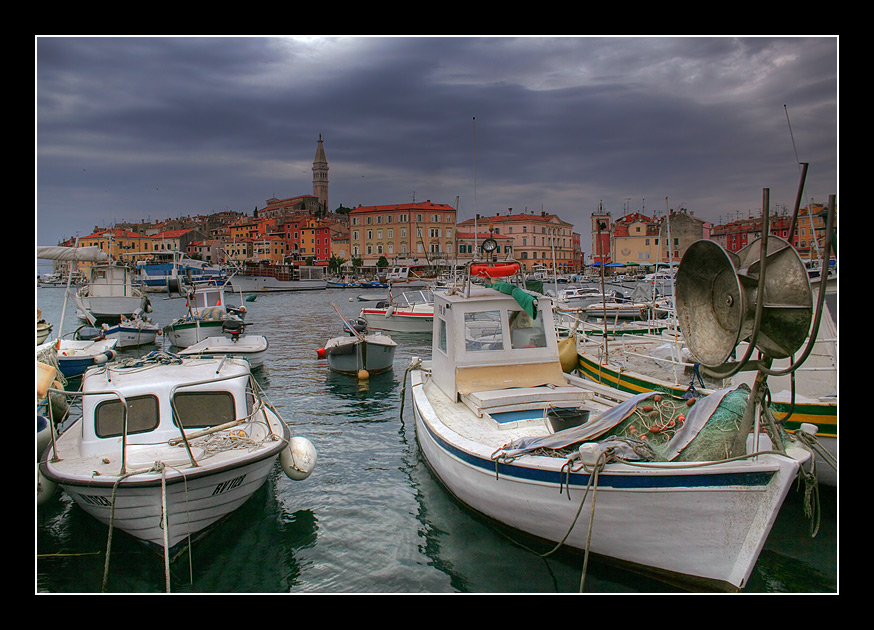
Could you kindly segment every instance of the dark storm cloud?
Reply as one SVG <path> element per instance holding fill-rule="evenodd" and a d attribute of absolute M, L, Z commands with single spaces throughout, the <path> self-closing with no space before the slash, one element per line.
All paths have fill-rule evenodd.
<path fill-rule="evenodd" d="M 602 200 L 610 211 L 664 209 L 665 198 L 715 222 L 722 214 L 759 208 L 763 186 L 782 203 L 794 203 L 798 170 L 783 104 L 788 106 L 800 160 L 812 162 L 808 195 L 821 202 L 837 188 L 837 46 L 835 38 L 37 38 L 37 234 L 43 244 L 117 220 L 151 219 L 229 209 L 249 212 L 272 195 L 283 197 L 311 192 L 311 165 L 319 135 L 323 133 L 330 166 L 331 206 L 404 202 L 414 198 L 458 205 L 463 216 L 513 209 L 548 210 L 576 224 L 587 240 L 588 216 Z"/>

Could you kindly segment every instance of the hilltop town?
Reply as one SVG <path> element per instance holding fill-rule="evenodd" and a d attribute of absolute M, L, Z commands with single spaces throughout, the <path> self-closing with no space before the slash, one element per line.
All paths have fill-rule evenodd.
<path fill-rule="evenodd" d="M 679 261 L 690 244 L 703 238 L 714 240 L 730 251 L 737 251 L 760 236 L 761 218 L 742 219 L 716 226 L 684 208 L 666 210 L 659 216 L 633 211 L 616 218 L 601 209 L 590 214 L 591 252 L 581 249 L 580 228 L 553 213 L 508 209 L 459 221 L 455 208 L 448 204 L 428 201 L 330 209 L 328 167 L 323 140 L 320 136 L 313 165 L 313 193 L 280 199 L 273 197 L 251 213 L 228 211 L 140 223 L 117 223 L 109 228 L 94 228 L 89 235 L 58 244 L 69 246 L 96 246 L 118 260 L 134 260 L 160 253 L 179 252 L 211 264 L 232 264 L 256 261 L 321 266 L 336 269 L 349 260 L 357 267 L 406 266 L 436 266 L 462 264 L 472 259 L 479 243 L 489 236 L 498 242 L 497 256 L 517 258 L 526 271 L 541 267 L 561 273 L 579 273 L 587 266 L 604 264 L 655 266 Z M 825 222 L 825 206 L 812 203 L 800 212 L 792 240 L 789 235 L 790 217 L 784 212 L 770 216 L 771 233 L 792 241 L 803 258 L 816 258 L 821 247 Z"/>

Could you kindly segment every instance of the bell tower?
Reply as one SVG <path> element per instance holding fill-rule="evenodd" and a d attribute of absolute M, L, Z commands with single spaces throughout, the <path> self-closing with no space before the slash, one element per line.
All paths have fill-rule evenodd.
<path fill-rule="evenodd" d="M 318 142 L 317 149 L 312 169 L 313 173 L 313 195 L 317 197 L 321 206 L 325 212 L 329 212 L 328 201 L 328 185 L 329 187 L 328 172 L 329 168 L 324 149 L 322 135 L 320 134 Z"/>

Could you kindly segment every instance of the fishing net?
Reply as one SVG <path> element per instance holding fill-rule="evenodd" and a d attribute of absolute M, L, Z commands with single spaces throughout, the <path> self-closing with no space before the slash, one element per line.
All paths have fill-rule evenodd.
<path fill-rule="evenodd" d="M 655 461 L 712 461 L 728 457 L 746 408 L 750 392 L 749 387 L 741 386 L 726 394 L 700 428 L 687 427 L 687 419 L 694 405 L 699 404 L 699 400 L 694 398 L 687 399 L 664 395 L 656 395 L 639 403 L 631 414 L 620 423 L 604 441 L 619 439 L 631 444 L 639 442 L 645 444 L 647 449 L 652 455 L 646 458 Z M 691 440 L 684 446 L 677 441 Z"/>

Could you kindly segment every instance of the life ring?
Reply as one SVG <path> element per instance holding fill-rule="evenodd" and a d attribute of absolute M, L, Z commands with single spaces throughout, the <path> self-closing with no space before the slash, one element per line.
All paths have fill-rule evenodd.
<path fill-rule="evenodd" d="M 492 265 L 488 264 L 479 264 L 471 265 L 470 272 L 471 276 L 491 278 L 500 277 L 504 277 L 512 275 L 520 271 L 520 264 L 515 263 L 497 264 Z"/>

